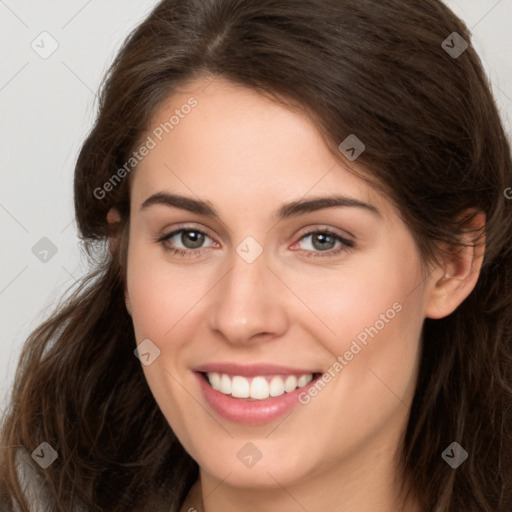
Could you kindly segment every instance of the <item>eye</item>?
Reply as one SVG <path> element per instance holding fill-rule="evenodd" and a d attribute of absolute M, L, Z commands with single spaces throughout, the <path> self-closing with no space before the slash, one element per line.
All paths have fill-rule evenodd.
<path fill-rule="evenodd" d="M 210 239 L 213 243 L 209 247 L 218 246 L 206 232 L 195 228 L 183 228 L 183 227 L 158 237 L 155 241 L 162 245 L 164 250 L 183 257 L 193 257 L 201 255 L 203 251 L 201 249 L 208 247 L 203 245 L 206 239 Z M 310 237 L 310 242 L 304 245 L 309 246 L 304 249 L 306 257 L 332 257 L 337 255 L 354 247 L 354 242 L 345 238 L 338 234 L 326 229 L 318 229 L 304 234 L 295 245 Z"/>
<path fill-rule="evenodd" d="M 354 242 L 343 237 L 327 229 L 319 229 L 307 233 L 300 238 L 299 242 L 309 238 L 311 239 L 309 243 L 304 245 L 309 246 L 305 249 L 307 257 L 331 257 L 337 255 L 354 247 Z M 339 244 L 335 250 L 336 244 L 337 242 Z"/>
<path fill-rule="evenodd" d="M 162 245 L 165 250 L 183 256 L 195 256 L 203 252 L 196 250 L 204 248 L 202 246 L 206 238 L 207 238 L 213 241 L 204 231 L 194 228 L 180 228 L 158 238 L 156 241 Z M 182 247 L 179 246 L 180 243 Z"/>

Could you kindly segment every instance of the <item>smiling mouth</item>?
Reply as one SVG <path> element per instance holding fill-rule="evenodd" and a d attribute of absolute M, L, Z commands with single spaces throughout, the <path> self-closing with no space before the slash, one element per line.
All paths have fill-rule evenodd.
<path fill-rule="evenodd" d="M 250 401 L 259 401 L 280 396 L 286 393 L 291 393 L 300 388 L 305 386 L 314 380 L 320 377 L 321 373 L 309 373 L 297 375 L 267 375 L 247 377 L 216 372 L 200 372 L 205 381 L 215 390 L 225 395 Z"/>

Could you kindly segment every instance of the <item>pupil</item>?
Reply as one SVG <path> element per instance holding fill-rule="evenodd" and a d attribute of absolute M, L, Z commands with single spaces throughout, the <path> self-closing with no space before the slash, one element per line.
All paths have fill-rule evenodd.
<path fill-rule="evenodd" d="M 181 240 L 184 245 L 188 248 L 196 248 L 201 247 L 204 240 L 204 234 L 198 232 L 192 231 L 184 231 L 182 233 Z M 190 244 L 190 240 L 192 243 Z"/>
<path fill-rule="evenodd" d="M 333 240 L 333 236 L 326 234 L 318 234 L 313 237 L 313 245 L 314 245 L 316 249 L 326 249 L 326 247 L 325 243 L 327 242 L 327 245 L 332 244 Z M 314 242 L 317 242 L 320 241 L 320 245 L 319 246 Z M 330 246 L 327 248 L 331 248 Z"/>

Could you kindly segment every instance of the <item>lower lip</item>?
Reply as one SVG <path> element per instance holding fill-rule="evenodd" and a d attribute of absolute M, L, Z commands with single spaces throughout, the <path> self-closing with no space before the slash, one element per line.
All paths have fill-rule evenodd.
<path fill-rule="evenodd" d="M 205 399 L 214 411 L 220 416 L 233 422 L 251 425 L 259 425 L 271 422 L 289 413 L 296 406 L 300 404 L 298 396 L 316 383 L 317 377 L 305 386 L 298 388 L 292 392 L 275 397 L 270 397 L 264 400 L 252 400 L 240 398 L 235 398 L 230 395 L 226 395 L 212 388 L 201 373 L 196 372 L 201 390 Z"/>

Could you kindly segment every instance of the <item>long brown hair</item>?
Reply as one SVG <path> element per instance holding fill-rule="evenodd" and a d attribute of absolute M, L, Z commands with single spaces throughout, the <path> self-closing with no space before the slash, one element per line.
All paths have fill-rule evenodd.
<path fill-rule="evenodd" d="M 338 144 L 353 132 L 366 146 L 357 162 L 387 193 L 407 223 L 425 260 L 434 259 L 442 243 L 458 246 L 466 221 L 460 214 L 472 210 L 486 213 L 485 258 L 477 285 L 467 299 L 448 317 L 424 322 L 420 374 L 399 456 L 408 487 L 426 511 L 511 512 L 512 498 L 512 203 L 503 192 L 512 185 L 511 151 L 480 60 L 471 45 L 459 56 L 450 55 L 441 45 L 454 31 L 470 44 L 470 30 L 439 0 L 163 0 L 127 39 L 102 85 L 98 117 L 80 152 L 75 169 L 75 207 L 78 230 L 91 259 L 91 271 L 26 342 L 18 366 L 10 406 L 2 423 L 0 459 L 0 495 L 8 511 L 17 502 L 23 512 L 28 509 L 17 480 L 16 461 L 21 449 L 29 453 L 45 441 L 58 452 L 58 458 L 46 470 L 32 465 L 46 491 L 51 510 L 70 511 L 78 503 L 93 511 L 178 510 L 198 474 L 198 466 L 179 443 L 154 400 L 133 350 L 136 345 L 132 323 L 123 299 L 129 215 L 130 179 L 122 179 L 101 196 L 97 192 L 129 159 L 158 106 L 184 83 L 200 76 L 221 76 L 309 114 L 336 155 Z M 440 455 L 454 441 L 468 451 L 468 459 L 454 471 Z M 120 223 L 111 228 L 105 214 L 114 206 L 122 214 Z M 121 240 L 110 253 L 107 241 L 114 234 Z"/>

